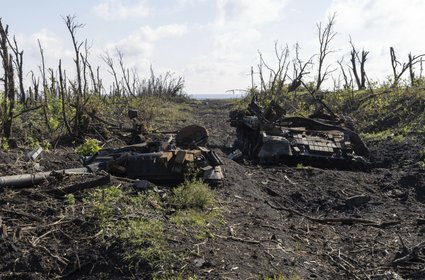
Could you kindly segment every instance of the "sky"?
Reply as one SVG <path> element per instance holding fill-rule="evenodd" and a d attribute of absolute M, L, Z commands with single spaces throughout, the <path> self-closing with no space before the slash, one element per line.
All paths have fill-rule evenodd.
<path fill-rule="evenodd" d="M 114 57 L 118 48 L 123 54 L 126 67 L 136 69 L 141 77 L 148 76 L 150 65 L 158 75 L 169 71 L 185 78 L 185 92 L 192 94 L 219 94 L 234 90 L 246 90 L 251 84 L 251 67 L 257 68 L 260 50 L 269 66 L 275 66 L 274 45 L 288 46 L 293 57 L 296 42 L 301 46 L 300 56 L 305 60 L 318 52 L 317 22 L 326 22 L 329 15 L 336 13 L 335 30 L 337 34 L 331 45 L 333 53 L 325 63 L 330 65 L 330 69 L 338 69 L 336 61 L 345 56 L 344 62 L 348 63 L 350 35 L 356 47 L 370 51 L 365 71 L 372 80 L 383 81 L 392 73 L 388 47 L 393 46 L 400 61 L 406 61 L 408 53 L 419 54 L 425 53 L 425 22 L 422 15 L 425 10 L 425 0 L 277 0 L 83 0 L 66 1 L 62 0 L 1 0 L 0 16 L 4 25 L 9 25 L 9 33 L 15 35 L 20 49 L 24 50 L 24 72 L 37 71 L 41 62 L 37 39 L 43 47 L 47 67 L 56 69 L 60 58 L 65 67 L 72 71 L 73 55 L 71 39 L 62 18 L 68 15 L 75 15 L 78 22 L 85 26 L 77 31 L 77 40 L 82 41 L 87 39 L 89 44 L 89 59 L 92 65 L 99 65 L 103 71 L 102 76 L 106 83 L 112 79 L 100 57 L 107 52 Z M 310 79 L 314 78 L 315 69 L 313 65 Z M 337 70 L 334 75 L 339 75 Z"/>

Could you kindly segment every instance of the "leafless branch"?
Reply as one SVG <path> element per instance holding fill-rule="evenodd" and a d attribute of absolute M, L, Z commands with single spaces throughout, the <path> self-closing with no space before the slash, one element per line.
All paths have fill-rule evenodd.
<path fill-rule="evenodd" d="M 317 26 L 319 43 L 318 66 L 318 71 L 315 89 L 315 91 L 319 91 L 322 84 L 330 73 L 334 71 L 330 71 L 328 65 L 324 70 L 324 64 L 325 58 L 334 51 L 330 48 L 330 44 L 336 35 L 337 34 L 334 30 L 335 21 L 336 13 L 332 14 L 334 15 L 329 16 L 327 24 L 323 28 L 322 23 L 318 23 Z"/>

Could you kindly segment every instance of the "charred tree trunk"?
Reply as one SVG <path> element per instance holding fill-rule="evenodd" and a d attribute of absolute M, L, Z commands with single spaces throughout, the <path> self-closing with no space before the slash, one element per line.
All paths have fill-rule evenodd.
<path fill-rule="evenodd" d="M 403 74 L 408 70 L 409 70 L 410 78 L 412 87 L 414 85 L 415 79 L 413 67 L 414 65 L 421 62 L 422 58 L 425 54 L 417 55 L 413 55 L 409 52 L 408 58 L 408 62 L 406 63 L 401 63 L 398 61 L 393 47 L 390 47 L 390 52 L 391 64 L 393 72 L 393 76 L 394 78 L 392 87 L 393 87 L 397 86 Z M 397 70 L 398 66 L 402 66 L 401 67 L 400 71 Z"/>
<path fill-rule="evenodd" d="M 133 88 L 130 85 L 130 74 L 128 70 L 124 67 L 123 54 L 121 51 L 117 50 L 117 53 L 119 60 L 120 67 L 123 75 L 123 83 L 128 92 L 128 96 L 135 96 Z"/>
<path fill-rule="evenodd" d="M 333 40 L 337 33 L 334 31 L 335 19 L 336 14 L 329 17 L 328 22 L 324 28 L 320 22 L 317 26 L 319 43 L 318 66 L 318 70 L 316 83 L 314 91 L 315 92 L 319 91 L 322 84 L 326 79 L 329 74 L 333 71 L 329 70 L 329 66 L 325 67 L 324 63 L 325 59 L 329 54 L 333 52 L 330 48 L 330 44 L 332 40 Z"/>
<path fill-rule="evenodd" d="M 14 53 L 15 57 L 14 63 L 16 67 L 17 74 L 19 86 L 19 101 L 21 104 L 25 104 L 26 99 L 23 81 L 23 51 L 19 51 L 19 50 L 16 39 L 14 36 L 13 41 L 13 46 L 12 46 L 10 41 L 9 43 L 11 48 Z"/>
<path fill-rule="evenodd" d="M 14 78 L 13 57 L 9 54 L 8 33 L 8 25 L 4 28 L 0 19 L 0 51 L 4 73 L 2 80 L 4 85 L 4 104 L 2 117 L 3 121 L 3 138 L 9 139 L 12 133 L 13 111 L 15 104 L 15 89 Z"/>
<path fill-rule="evenodd" d="M 355 47 L 351 42 L 352 48 L 350 55 L 350 59 L 352 68 L 352 70 L 358 89 L 361 90 L 366 89 L 366 80 L 365 63 L 367 59 L 368 51 L 362 50 L 360 57 L 358 52 Z M 359 64 L 360 69 L 357 68 L 357 64 Z"/>
<path fill-rule="evenodd" d="M 78 28 L 82 28 L 84 25 L 77 23 L 75 16 L 68 16 L 64 20 L 71 37 L 75 55 L 74 61 L 76 68 L 77 79 L 75 91 L 76 99 L 75 109 L 76 108 L 74 127 L 74 133 L 76 137 L 80 137 L 80 128 L 82 121 L 82 100 L 83 96 L 82 79 L 81 71 L 80 48 L 84 42 L 79 43 L 76 38 L 76 32 Z"/>
<path fill-rule="evenodd" d="M 13 112 L 15 105 L 15 94 L 14 73 L 13 65 L 12 61 L 13 61 L 12 55 L 9 55 L 8 64 L 8 66 L 7 71 L 5 68 L 6 74 L 6 78 L 8 85 L 8 89 L 7 93 L 5 90 L 5 95 L 7 96 L 8 106 L 6 113 L 7 113 L 6 119 L 4 121 L 3 127 L 4 137 L 8 139 L 10 138 L 12 132 Z"/>
<path fill-rule="evenodd" d="M 40 51 L 42 62 L 42 64 L 40 70 L 42 75 L 43 83 L 44 104 L 43 109 L 43 113 L 46 125 L 49 132 L 49 133 L 53 132 L 51 130 L 48 113 L 48 104 L 49 98 L 48 94 L 49 90 L 48 89 L 46 76 L 45 67 L 44 53 L 42 48 L 41 45 L 40 41 L 38 41 Z"/>
<path fill-rule="evenodd" d="M 73 133 L 68 121 L 66 113 L 66 100 L 65 96 L 66 94 L 66 90 L 64 85 L 64 81 L 62 69 L 61 64 L 61 60 L 59 60 L 59 67 L 58 65 L 59 71 L 59 83 L 60 87 L 59 89 L 59 93 L 61 97 L 62 105 L 62 115 L 63 119 L 67 132 L 71 135 Z"/>
<path fill-rule="evenodd" d="M 114 79 L 114 83 L 113 83 L 111 91 L 113 92 L 114 96 L 120 97 L 121 95 L 120 85 L 118 79 L 116 71 L 114 66 L 113 59 L 107 52 L 106 54 L 102 56 L 103 61 L 106 63 L 109 68 L 109 73 L 113 75 Z"/>
<path fill-rule="evenodd" d="M 413 69 L 413 58 L 411 53 L 410 52 L 408 56 L 409 64 L 408 62 L 409 66 L 409 73 L 411 84 L 411 86 L 414 86 L 415 82 L 415 77 Z"/>
<path fill-rule="evenodd" d="M 336 62 L 339 64 L 341 71 L 343 77 L 344 83 L 343 87 L 345 90 L 352 89 L 352 81 L 348 79 L 348 78 L 345 68 L 344 70 L 343 59 L 340 60 Z M 348 71 L 350 71 L 349 68 Z"/>

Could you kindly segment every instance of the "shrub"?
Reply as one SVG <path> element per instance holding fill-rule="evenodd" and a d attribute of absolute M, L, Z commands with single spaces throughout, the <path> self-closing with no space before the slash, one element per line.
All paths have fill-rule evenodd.
<path fill-rule="evenodd" d="M 173 193 L 170 201 L 172 205 L 179 209 L 196 208 L 203 210 L 213 205 L 214 199 L 214 195 L 211 189 L 203 181 L 197 180 L 193 180 L 191 181 L 187 181 L 173 190 Z"/>
<path fill-rule="evenodd" d="M 76 201 L 76 199 L 74 195 L 72 194 L 68 194 L 64 196 L 65 202 L 68 205 L 75 205 Z"/>
<path fill-rule="evenodd" d="M 9 143 L 7 138 L 3 137 L 2 139 L 1 137 L 1 148 L 2 150 L 7 152 L 8 151 L 10 147 L 9 148 Z"/>
<path fill-rule="evenodd" d="M 75 151 L 78 155 L 87 156 L 93 155 L 97 153 L 101 148 L 98 144 L 97 140 L 95 139 L 85 139 L 85 142 L 81 145 L 76 148 Z"/>

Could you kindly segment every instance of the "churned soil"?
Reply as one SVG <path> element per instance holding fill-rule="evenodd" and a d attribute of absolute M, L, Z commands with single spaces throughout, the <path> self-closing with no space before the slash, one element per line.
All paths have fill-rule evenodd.
<path fill-rule="evenodd" d="M 185 275 L 195 275 L 200 279 L 263 279 L 267 277 L 282 276 L 293 279 L 425 279 L 425 178 L 422 152 L 425 135 L 410 135 L 401 142 L 389 139 L 367 143 L 371 151 L 372 168 L 369 172 L 331 169 L 322 169 L 318 167 L 277 165 L 263 166 L 245 159 L 238 162 L 227 159 L 235 136 L 235 129 L 228 123 L 228 115 L 233 106 L 229 101 L 210 100 L 192 104 L 195 123 L 205 126 L 209 132 L 209 147 L 218 152 L 224 162 L 225 183 L 214 189 L 223 222 L 214 228 L 211 237 L 200 241 L 188 239 L 174 240 L 181 251 L 197 251 L 181 262 Z M 65 206 L 62 190 L 79 183 L 107 180 L 113 180 L 103 173 L 80 176 L 66 176 L 29 188 L 4 188 L 0 190 L 0 279 L 130 279 L 151 278 L 151 273 L 133 271 L 119 258 L 120 244 L 113 244 L 107 247 L 98 242 L 95 224 L 82 216 L 78 198 L 84 194 L 76 193 L 77 200 L 76 209 Z M 24 161 L 25 150 L 17 149 L 0 154 L 0 175 L 6 175 L 81 166 L 71 148 L 58 148 L 44 154 L 37 163 Z"/>

